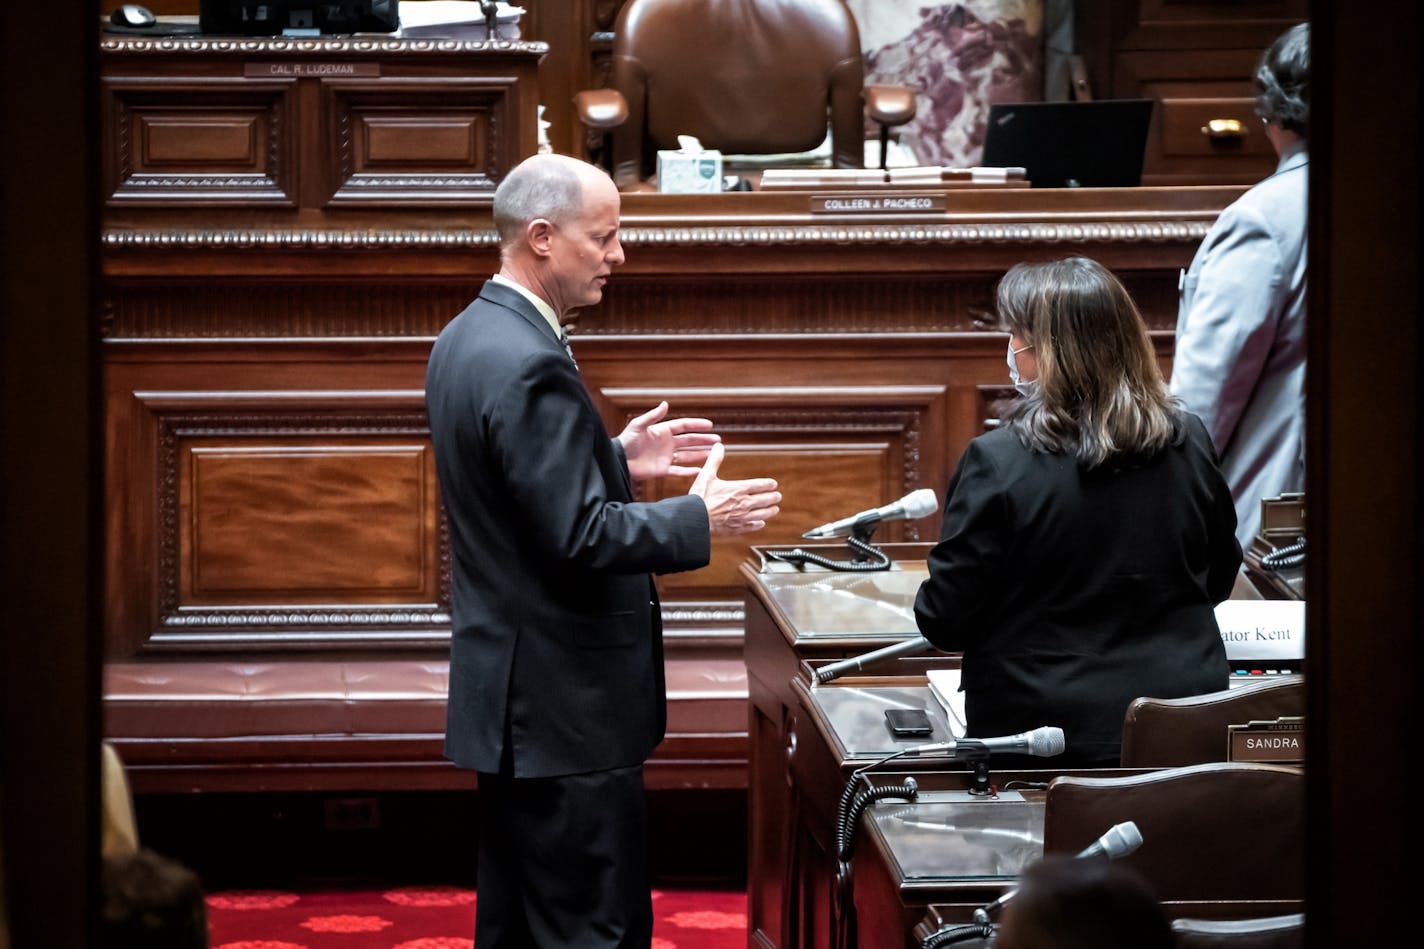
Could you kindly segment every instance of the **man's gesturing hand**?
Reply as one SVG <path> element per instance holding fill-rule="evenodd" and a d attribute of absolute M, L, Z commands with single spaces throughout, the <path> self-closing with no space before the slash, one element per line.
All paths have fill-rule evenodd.
<path fill-rule="evenodd" d="M 712 432 L 713 422 L 702 418 L 679 418 L 663 421 L 668 411 L 668 403 L 664 401 L 650 411 L 630 421 L 618 438 L 624 449 L 630 475 L 635 481 L 667 476 L 684 477 L 696 475 L 711 446 L 720 441 L 720 436 Z"/>
<path fill-rule="evenodd" d="M 774 479 L 765 478 L 731 481 L 719 479 L 717 473 L 725 454 L 725 446 L 720 443 L 713 445 L 706 461 L 688 493 L 702 497 L 707 507 L 712 536 L 720 536 L 752 532 L 762 529 L 767 521 L 778 513 L 781 496 Z"/>

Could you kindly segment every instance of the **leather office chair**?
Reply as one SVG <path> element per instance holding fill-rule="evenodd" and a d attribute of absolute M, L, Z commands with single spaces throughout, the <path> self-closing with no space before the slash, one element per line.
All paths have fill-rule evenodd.
<path fill-rule="evenodd" d="M 1305 707 L 1304 681 L 1301 675 L 1288 675 L 1244 683 L 1234 688 L 1196 696 L 1172 699 L 1141 697 L 1133 700 L 1126 711 L 1120 762 L 1124 768 L 1175 767 L 1228 759 L 1228 726 L 1292 716 L 1303 716 Z"/>
<path fill-rule="evenodd" d="M 863 168 L 865 114 L 882 128 L 882 160 L 889 127 L 909 121 L 916 111 L 913 91 L 899 86 L 863 86 L 863 62 L 856 22 L 843 0 L 630 0 L 621 11 L 615 26 L 611 89 L 587 90 L 575 97 L 576 110 L 583 124 L 604 133 L 612 151 L 611 172 L 620 189 L 637 184 L 653 175 L 657 150 L 676 148 L 678 134 L 696 136 L 705 147 L 735 154 L 771 154 L 809 151 L 824 142 L 829 121 L 834 167 Z"/>
<path fill-rule="evenodd" d="M 1163 901 L 1298 900 L 1304 896 L 1304 776 L 1299 768 L 1259 763 L 1215 762 L 1125 776 L 1101 777 L 1061 776 L 1050 782 L 1045 798 L 1044 853 L 1080 852 L 1110 827 L 1124 821 L 1135 821 L 1144 841 L 1138 850 L 1119 859 L 1143 875 Z"/>
<path fill-rule="evenodd" d="M 1304 914 L 1291 914 L 1278 916 L 1232 920 L 1214 920 L 1183 918 L 1173 921 L 1174 945 L 1179 949 L 1304 949 Z"/>

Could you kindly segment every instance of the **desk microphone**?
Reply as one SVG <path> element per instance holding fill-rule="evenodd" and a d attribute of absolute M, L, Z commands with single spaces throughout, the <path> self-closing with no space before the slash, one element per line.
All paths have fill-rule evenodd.
<path fill-rule="evenodd" d="M 914 819 L 914 805 L 904 807 L 904 813 L 893 812 L 889 815 L 912 827 L 928 829 L 938 832 L 963 834 L 966 838 L 987 838 L 1037 846 L 1041 849 L 1041 837 L 1031 831 L 975 825 L 959 825 L 952 822 L 939 822 Z"/>
<path fill-rule="evenodd" d="M 1142 843 L 1142 837 L 1135 823 L 1130 821 L 1114 825 L 1092 844 L 1075 855 L 1075 858 L 1091 858 L 1104 855 L 1109 859 L 1116 859 L 1135 851 Z M 988 924 L 991 915 L 1012 899 L 1017 892 L 1017 888 L 1006 892 L 994 901 L 975 910 L 973 916 L 974 922 L 982 926 Z"/>
<path fill-rule="evenodd" d="M 886 659 L 915 655 L 934 649 L 932 644 L 922 636 L 915 636 L 908 639 L 856 656 L 830 663 L 815 670 L 814 676 L 816 684 L 823 684 L 848 672 L 862 670 L 865 665 Z"/>
<path fill-rule="evenodd" d="M 1066 746 L 1063 729 L 1056 726 L 1042 726 L 1027 732 L 1010 736 L 976 739 L 968 738 L 915 746 L 906 750 L 906 755 L 916 755 L 946 752 L 952 757 L 981 756 L 996 752 L 1010 752 L 1042 757 L 1056 756 L 1064 752 Z"/>
<path fill-rule="evenodd" d="M 1135 822 L 1129 821 L 1114 825 L 1091 845 L 1076 854 L 1076 858 L 1088 858 L 1105 855 L 1108 859 L 1116 859 L 1132 852 L 1139 848 L 1143 841 L 1139 830 Z"/>
<path fill-rule="evenodd" d="M 822 525 L 804 533 L 802 538 L 817 539 L 850 535 L 860 530 L 872 527 L 882 521 L 901 519 L 917 519 L 934 512 L 938 506 L 938 500 L 933 490 L 924 488 L 911 492 L 897 501 Z"/>

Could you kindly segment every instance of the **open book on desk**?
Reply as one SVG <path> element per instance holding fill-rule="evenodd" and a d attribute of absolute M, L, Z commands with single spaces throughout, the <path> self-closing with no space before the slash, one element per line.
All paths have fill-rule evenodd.
<path fill-rule="evenodd" d="M 934 668 L 926 671 L 930 692 L 945 711 L 952 735 L 956 739 L 965 737 L 966 728 L 965 703 L 964 693 L 960 690 L 961 670 L 957 668 L 950 669 Z"/>

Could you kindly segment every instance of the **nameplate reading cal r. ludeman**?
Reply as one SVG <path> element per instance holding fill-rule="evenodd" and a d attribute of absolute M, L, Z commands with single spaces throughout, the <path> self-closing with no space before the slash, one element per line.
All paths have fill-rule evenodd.
<path fill-rule="evenodd" d="M 834 195 L 811 195 L 811 214 L 891 214 L 943 212 L 946 208 L 945 194 L 904 192 L 894 193 L 848 192 Z"/>
<path fill-rule="evenodd" d="M 370 62 L 249 62 L 244 64 L 244 77 L 249 78 L 285 78 L 318 77 L 329 78 L 380 77 L 380 63 Z"/>

